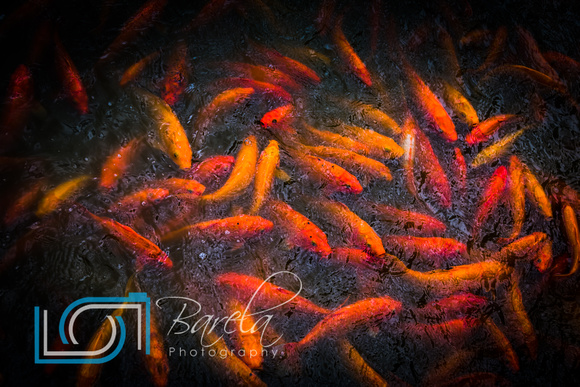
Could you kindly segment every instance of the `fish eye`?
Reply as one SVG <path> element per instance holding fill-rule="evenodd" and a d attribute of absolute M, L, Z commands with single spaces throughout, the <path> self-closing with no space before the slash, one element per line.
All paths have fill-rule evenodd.
<path fill-rule="evenodd" d="M 316 242 L 312 241 L 311 240 L 311 245 L 315 247 L 317 246 Z"/>
<path fill-rule="evenodd" d="M 178 158 L 178 153 L 174 153 L 173 156 L 174 158 Z"/>

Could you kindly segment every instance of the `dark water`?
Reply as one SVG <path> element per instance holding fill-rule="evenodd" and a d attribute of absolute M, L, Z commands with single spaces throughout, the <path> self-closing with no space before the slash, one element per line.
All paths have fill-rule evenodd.
<path fill-rule="evenodd" d="M 509 234 L 511 217 L 506 205 L 500 205 L 475 241 L 471 236 L 472 221 L 486 183 L 496 167 L 509 165 L 509 155 L 517 155 L 536 175 L 548 193 L 563 182 L 575 189 L 580 189 L 579 96 L 577 73 L 558 73 L 568 86 L 564 94 L 524 78 L 501 76 L 485 79 L 475 71 L 488 56 L 489 46 L 460 47 L 459 40 L 471 30 L 507 28 L 509 38 L 498 63 L 530 65 L 516 33 L 519 25 L 533 36 L 541 52 L 557 51 L 579 61 L 580 7 L 572 2 L 433 2 L 429 7 L 420 2 L 336 2 L 334 12 L 344 15 L 343 32 L 370 71 L 375 85 L 369 88 L 344 68 L 330 39 L 314 23 L 322 2 L 237 1 L 187 32 L 185 28 L 199 13 L 205 2 L 169 1 L 155 22 L 110 60 L 99 60 L 124 23 L 141 7 L 141 1 L 49 2 L 18 18 L 19 3 L 4 7 L 0 43 L 4 54 L 0 83 L 6 91 L 9 78 L 18 64 L 27 63 L 33 73 L 35 98 L 41 104 L 31 114 L 18 140 L 4 154 L 0 165 L 2 216 L 33 184 L 40 183 L 44 192 L 67 180 L 84 174 L 94 177 L 87 186 L 55 212 L 39 220 L 28 210 L 15 224 L 1 226 L 0 254 L 20 243 L 18 263 L 0 275 L 0 385 L 73 385 L 79 366 L 62 364 L 49 374 L 42 365 L 34 364 L 34 305 L 49 311 L 49 321 L 56 321 L 68 305 L 81 297 L 121 297 L 135 269 L 132 255 L 78 209 L 73 200 L 101 216 L 112 216 L 106 211 L 113 202 L 154 180 L 184 176 L 171 159 L 154 147 L 143 145 L 126 176 L 109 193 L 98 188 L 98 178 L 105 158 L 121 145 L 148 131 L 148 121 L 133 92 L 138 87 L 157 94 L 175 43 L 185 41 L 191 68 L 185 93 L 173 109 L 192 141 L 193 125 L 201 109 L 216 96 L 215 82 L 227 76 L 223 61 L 266 64 L 254 56 L 252 43 L 268 46 L 311 67 L 320 77 L 322 83 L 293 92 L 295 115 L 322 129 L 334 128 L 339 122 L 361 125 L 354 108 L 362 103 L 379 107 L 402 125 L 407 102 L 401 89 L 402 66 L 395 55 L 399 43 L 408 59 L 430 86 L 445 80 L 457 85 L 453 60 L 443 42 L 446 30 L 457 54 L 464 93 L 482 120 L 501 113 L 515 113 L 530 117 L 544 108 L 545 119 L 517 139 L 505 155 L 481 167 L 468 169 L 466 194 L 453 196 L 451 209 L 441 209 L 426 188 L 416 199 L 406 189 L 401 160 L 384 161 L 393 174 L 392 182 L 370 181 L 360 195 L 338 194 L 332 196 L 352 209 L 362 199 L 433 215 L 448 226 L 444 236 L 467 244 L 470 253 L 482 248 L 498 251 L 497 238 Z M 524 305 L 538 341 L 537 358 L 530 354 L 517 327 L 503 309 L 508 285 L 498 283 L 496 290 L 481 286 L 474 292 L 491 300 L 485 314 L 505 333 L 519 359 L 519 372 L 511 369 L 485 329 L 476 329 L 457 340 L 429 340 L 404 327 L 414 321 L 412 310 L 436 298 L 436 292 L 423 291 L 388 271 L 357 270 L 297 248 L 288 248 L 278 230 L 234 246 L 209 239 L 160 244 L 159 226 L 183 213 L 183 202 L 168 200 L 133 213 L 116 214 L 114 219 L 131 227 L 160 246 L 175 263 L 171 270 L 147 267 L 136 276 L 152 301 L 171 295 L 199 300 L 205 314 L 226 315 L 224 291 L 213 282 L 220 273 L 235 272 L 262 278 L 283 270 L 293 272 L 302 282 L 301 296 L 329 310 L 368 298 L 387 295 L 403 303 L 404 312 L 393 322 L 355 328 L 347 337 L 370 366 L 392 385 L 445 383 L 463 375 L 484 372 L 495 375 L 491 384 L 520 385 L 578 385 L 580 370 L 580 314 L 577 275 L 560 279 L 539 272 L 526 260 L 515 264 Z M 334 338 L 327 338 L 302 355 L 299 368 L 290 370 L 280 359 L 268 357 L 258 376 L 269 385 L 349 385 L 362 383 L 339 357 Z M 261 151 L 273 136 L 256 122 L 275 105 L 264 99 L 252 99 L 232 112 L 217 117 L 202 147 L 194 150 L 194 163 L 214 155 L 236 155 L 245 137 L 256 134 Z M 79 116 L 65 96 L 55 70 L 52 47 L 49 42 L 34 62 L 28 62 L 40 28 L 47 22 L 57 32 L 80 73 L 89 96 L 89 114 Z M 277 180 L 271 193 L 322 227 L 332 247 L 346 245 L 345 231 L 327 223 L 309 203 L 309 197 L 320 196 L 320 185 L 307 179 L 284 157 L 280 167 L 292 176 L 288 182 Z M 234 384 L 234 379 L 207 357 L 173 356 L 169 356 L 169 385 Z M 139 352 L 127 344 L 117 357 L 103 366 L 98 385 L 148 385 L 152 384 Z M 555 205 L 553 219 L 548 220 L 528 201 L 521 237 L 542 230 L 553 242 L 554 258 L 569 251 L 559 206 Z M 483 148 L 513 130 L 508 128 L 483 145 L 469 146 L 463 141 L 470 128 L 454 117 L 459 140 L 451 144 L 428 131 L 433 149 L 450 180 L 453 148 L 459 146 L 469 164 Z M 291 310 L 273 318 L 272 326 L 288 342 L 301 340 L 321 318 Z M 251 201 L 251 190 L 233 201 L 194 212 L 189 223 L 230 216 Z M 156 50 L 160 54 L 128 88 L 117 85 L 126 68 Z M 76 328 L 79 342 L 88 343 L 107 313 L 89 311 Z M 164 334 L 165 348 L 200 349 L 199 335 Z M 168 332 L 182 305 L 178 302 L 168 302 L 157 314 L 162 332 Z M 356 212 L 380 234 L 406 234 L 406 230 L 382 222 L 368 213 Z M 275 278 L 275 284 L 296 292 L 300 285 L 288 275 Z M 376 47 L 373 51 L 373 13 L 377 14 Z M 49 328 L 49 343 L 58 336 L 55 323 Z M 336 101 L 353 100 L 352 110 Z M 135 333 L 128 329 L 128 342 L 135 342 Z"/>

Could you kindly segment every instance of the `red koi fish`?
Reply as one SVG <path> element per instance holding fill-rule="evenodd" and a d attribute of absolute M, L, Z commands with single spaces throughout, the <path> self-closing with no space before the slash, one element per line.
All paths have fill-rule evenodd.
<path fill-rule="evenodd" d="M 434 265 L 439 269 L 446 263 L 450 261 L 455 262 L 456 260 L 463 261 L 467 256 L 467 249 L 466 245 L 454 239 L 437 237 L 418 237 L 408 236 L 386 235 L 382 239 L 385 250 L 399 257 L 404 256 L 405 260 L 415 262 L 424 263 L 428 265 Z"/>
<path fill-rule="evenodd" d="M 293 209 L 287 204 L 283 202 L 274 200 L 270 200 L 266 207 L 267 214 L 274 222 L 276 226 L 286 238 L 290 245 L 294 245 L 314 253 L 323 258 L 327 258 L 331 252 L 325 233 L 316 225 L 306 217 Z"/>
<path fill-rule="evenodd" d="M 505 189 L 507 177 L 507 168 L 504 166 L 500 166 L 495 170 L 488 183 L 481 199 L 479 207 L 475 215 L 475 219 L 472 234 L 474 237 L 478 235 L 481 227 L 497 206 L 502 196 Z"/>
<path fill-rule="evenodd" d="M 188 84 L 189 73 L 191 72 L 187 44 L 183 41 L 179 41 L 167 63 L 167 70 L 161 84 L 161 97 L 168 105 L 173 106 L 179 102 Z"/>
<path fill-rule="evenodd" d="M 245 78 L 250 78 L 255 80 L 261 82 L 277 85 L 286 90 L 295 91 L 301 90 L 302 88 L 292 77 L 278 69 L 264 66 L 240 62 L 226 62 L 218 64 L 219 68 L 224 68 L 230 72 L 229 76 L 233 76 Z"/>
<path fill-rule="evenodd" d="M 271 83 L 263 82 L 248 78 L 232 78 L 227 78 L 216 81 L 216 86 L 220 89 L 248 88 L 252 88 L 257 93 L 269 100 L 272 100 L 282 104 L 293 103 L 293 97 L 282 87 Z"/>
<path fill-rule="evenodd" d="M 252 48 L 254 49 L 270 63 L 281 69 L 281 71 L 289 75 L 294 79 L 304 84 L 317 85 L 320 83 L 320 77 L 312 69 L 300 62 L 285 56 L 275 50 L 256 44 L 252 44 Z"/>
<path fill-rule="evenodd" d="M 523 165 L 516 156 L 511 156 L 508 172 L 507 190 L 508 196 L 508 201 L 513 220 L 513 228 L 509 238 L 500 238 L 499 243 L 508 243 L 514 240 L 520 233 L 522 229 L 525 216 L 525 191 L 523 169 Z"/>
<path fill-rule="evenodd" d="M 484 312 L 484 308 L 489 304 L 486 298 L 469 293 L 459 293 L 448 297 L 430 302 L 421 308 L 413 309 L 413 314 L 417 319 L 422 320 L 437 321 L 467 317 L 468 318 L 480 318 Z"/>
<path fill-rule="evenodd" d="M 27 121 L 32 104 L 34 93 L 32 75 L 28 67 L 22 64 L 18 66 L 10 78 L 5 103 L 0 116 L 0 150 L 8 150 L 16 140 Z"/>
<path fill-rule="evenodd" d="M 142 74 L 145 68 L 151 63 L 159 56 L 159 52 L 157 51 L 152 53 L 141 59 L 137 62 L 130 66 L 123 74 L 119 82 L 120 86 L 124 86 L 133 81 Z"/>
<path fill-rule="evenodd" d="M 495 116 L 491 117 L 481 122 L 473 128 L 471 132 L 467 135 L 465 141 L 470 145 L 474 145 L 487 140 L 496 132 L 501 128 L 506 125 L 520 121 L 522 118 L 521 116 L 513 114 L 502 114 Z"/>
<path fill-rule="evenodd" d="M 171 268 L 173 264 L 169 256 L 156 245 L 152 242 L 139 234 L 131 228 L 109 218 L 100 217 L 92 213 L 87 210 L 88 215 L 97 223 L 104 228 L 119 241 L 122 246 L 137 256 L 136 268 L 139 272 L 147 263 L 152 262 L 156 263 L 165 268 Z"/>
<path fill-rule="evenodd" d="M 211 220 L 187 226 L 164 235 L 161 241 L 165 243 L 174 241 L 180 238 L 187 237 L 199 239 L 210 238 L 221 241 L 232 241 L 236 242 L 258 236 L 270 231 L 273 229 L 273 222 L 258 216 L 242 215 L 227 218 Z"/>
<path fill-rule="evenodd" d="M 384 262 L 383 258 L 378 258 L 361 249 L 346 247 L 337 247 L 332 249 L 332 252 L 329 258 L 336 261 L 353 266 L 354 268 L 358 269 L 369 270 L 367 269 L 378 270 L 383 266 Z"/>
<path fill-rule="evenodd" d="M 264 114 L 260 120 L 260 124 L 265 128 L 272 128 L 274 125 L 279 124 L 287 120 L 292 118 L 292 114 L 294 110 L 294 104 L 288 104 L 276 108 Z"/>
<path fill-rule="evenodd" d="M 330 312 L 326 309 L 321 307 L 295 293 L 268 282 L 273 276 L 268 277 L 265 280 L 258 278 L 231 272 L 219 275 L 215 278 L 215 282 L 219 285 L 228 287 L 234 297 L 246 305 L 251 301 L 251 306 L 255 308 L 266 309 L 280 306 L 283 304 L 295 311 L 308 314 L 321 315 L 325 315 Z"/>
<path fill-rule="evenodd" d="M 223 180 L 229 176 L 235 162 L 235 157 L 228 155 L 220 155 L 207 158 L 195 165 L 188 171 L 185 174 L 185 178 L 198 181 L 209 189 L 212 189 L 219 185 Z"/>
<path fill-rule="evenodd" d="M 566 204 L 562 211 L 564 227 L 566 232 L 567 239 L 572 251 L 571 257 L 572 261 L 572 266 L 569 272 L 565 274 L 557 274 L 557 276 L 562 277 L 566 277 L 575 274 L 580 266 L 580 233 L 577 219 L 576 215 L 574 211 L 570 205 Z"/>
<path fill-rule="evenodd" d="M 419 234 L 443 234 L 446 229 L 446 225 L 440 221 L 428 215 L 407 210 L 401 210 L 394 207 L 379 203 L 364 201 L 359 201 L 358 205 L 362 206 L 367 212 L 373 214 L 379 220 L 397 225 L 402 230 Z"/>
<path fill-rule="evenodd" d="M 463 194 L 465 193 L 467 184 L 467 165 L 464 156 L 459 148 L 455 148 L 454 151 L 453 162 L 452 167 L 455 178 L 454 180 L 457 188 L 460 193 Z"/>
<path fill-rule="evenodd" d="M 54 42 L 56 66 L 59 72 L 59 76 L 69 99 L 71 100 L 80 114 L 85 114 L 89 112 L 88 101 L 88 96 L 79 74 L 72 60 L 62 44 L 56 33 L 54 35 Z"/>

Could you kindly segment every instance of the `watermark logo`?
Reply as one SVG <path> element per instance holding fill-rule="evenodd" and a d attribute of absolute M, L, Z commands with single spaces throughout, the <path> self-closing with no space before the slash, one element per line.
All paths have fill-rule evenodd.
<path fill-rule="evenodd" d="M 111 326 L 111 334 L 109 340 L 100 348 L 91 351 L 83 350 L 63 350 L 57 351 L 48 349 L 48 313 L 45 309 L 42 314 L 42 325 L 41 321 L 41 311 L 39 307 L 35 307 L 35 363 L 40 364 L 99 364 L 107 362 L 115 357 L 121 350 L 125 342 L 126 330 L 122 315 L 107 315 L 108 322 Z M 67 307 L 61 316 L 58 329 L 60 338 L 63 344 L 80 345 L 75 337 L 73 328 L 76 320 L 84 311 L 97 309 L 106 310 L 132 310 L 136 311 L 137 349 L 142 350 L 142 338 L 144 337 L 146 354 L 150 354 L 150 300 L 146 293 L 129 293 L 127 297 L 88 297 L 77 300 Z M 145 321 L 141 320 L 144 314 Z"/>

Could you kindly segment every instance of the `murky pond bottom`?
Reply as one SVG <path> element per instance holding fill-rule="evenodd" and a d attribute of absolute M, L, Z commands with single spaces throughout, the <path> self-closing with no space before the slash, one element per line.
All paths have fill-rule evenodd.
<path fill-rule="evenodd" d="M 0 246 L 0 385 L 184 385 L 197 384 L 248 385 L 577 385 L 580 363 L 580 319 L 578 273 L 580 251 L 577 218 L 580 211 L 578 74 L 579 8 L 566 4 L 451 2 L 392 4 L 379 0 L 368 2 L 291 2 L 252 0 L 193 2 L 167 1 L 72 3 L 55 0 L 11 5 L 0 22 L 0 43 L 9 56 L 2 64 L 3 105 L 0 114 L 0 195 L 2 199 Z"/>

